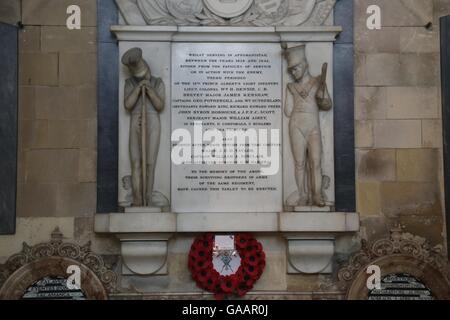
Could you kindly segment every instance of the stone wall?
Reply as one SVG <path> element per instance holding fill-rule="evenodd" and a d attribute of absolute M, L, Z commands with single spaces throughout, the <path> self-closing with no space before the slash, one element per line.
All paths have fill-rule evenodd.
<path fill-rule="evenodd" d="M 19 30 L 19 111 L 17 201 L 17 227 L 15 236 L 0 236 L 0 256 L 3 260 L 8 256 L 19 251 L 23 241 L 33 244 L 49 240 L 50 232 L 58 225 L 66 237 L 76 239 L 83 243 L 94 239 L 93 230 L 93 216 L 96 211 L 97 104 L 96 93 L 96 60 L 97 45 L 96 0 L 22 0 L 22 9 L 21 20 L 24 27 Z M 66 8 L 73 3 L 81 7 L 81 30 L 69 30 L 66 26 Z M 109 245 L 101 245 L 92 249 L 102 252 L 109 250 Z"/>
<path fill-rule="evenodd" d="M 361 236 L 370 240 L 388 232 L 390 226 L 400 222 L 408 231 L 426 237 L 432 244 L 443 244 L 445 235 L 443 207 L 442 136 L 440 88 L 439 39 L 439 16 L 450 14 L 450 0 L 415 0 L 403 1 L 361 0 L 355 2 L 355 86 L 355 113 L 357 180 L 357 207 L 362 219 Z M 371 4 L 378 4 L 382 10 L 382 30 L 371 31 L 366 28 L 366 8 Z M 431 22 L 432 26 L 428 28 L 424 27 Z"/>

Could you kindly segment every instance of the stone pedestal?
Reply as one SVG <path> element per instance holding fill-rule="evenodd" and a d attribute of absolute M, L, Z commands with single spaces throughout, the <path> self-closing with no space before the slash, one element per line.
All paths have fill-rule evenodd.
<path fill-rule="evenodd" d="M 114 234 L 121 242 L 122 255 L 125 267 L 122 271 L 124 275 L 151 275 L 167 273 L 167 247 L 170 237 L 176 234 L 213 232 L 218 233 L 231 233 L 242 232 L 283 234 L 287 242 L 288 266 L 287 273 L 331 273 L 331 262 L 334 255 L 334 241 L 337 237 L 359 231 L 359 215 L 355 213 L 320 212 L 286 213 L 167 213 L 123 213 L 97 214 L 95 221 L 95 233 Z"/>

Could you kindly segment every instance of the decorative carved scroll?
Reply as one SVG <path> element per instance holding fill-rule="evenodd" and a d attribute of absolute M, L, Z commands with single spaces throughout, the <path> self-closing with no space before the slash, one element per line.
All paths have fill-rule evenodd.
<path fill-rule="evenodd" d="M 253 0 L 251 6 L 242 13 L 232 17 L 221 15 L 219 9 L 216 14 L 212 5 L 229 5 L 232 1 L 238 8 L 241 2 L 248 2 L 248 0 L 218 0 L 214 1 L 208 0 L 208 5 L 204 4 L 206 0 L 116 0 L 117 5 L 127 25 L 187 25 L 220 26 L 319 26 L 324 24 L 334 7 L 336 0 Z"/>

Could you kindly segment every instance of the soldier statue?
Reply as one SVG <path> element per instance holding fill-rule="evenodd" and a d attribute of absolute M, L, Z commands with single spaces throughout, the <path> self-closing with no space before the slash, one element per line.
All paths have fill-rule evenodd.
<path fill-rule="evenodd" d="M 288 68 L 295 81 L 287 85 L 285 104 L 285 115 L 290 118 L 289 125 L 289 133 L 292 151 L 295 163 L 295 177 L 297 188 L 297 192 L 290 196 L 287 201 L 288 206 L 306 206 L 310 205 L 322 207 L 326 205 L 323 193 L 321 160 L 322 156 L 322 140 L 319 115 L 319 111 L 329 111 L 332 107 L 332 101 L 329 94 L 326 83 L 327 64 L 323 63 L 321 76 L 314 77 L 310 74 L 304 44 L 289 48 L 283 43 L 284 55 L 287 61 Z"/>
<path fill-rule="evenodd" d="M 130 123 L 129 146 L 130 158 L 131 162 L 132 182 L 133 206 L 140 207 L 148 207 L 152 206 L 152 197 L 156 163 L 160 141 L 160 120 L 159 113 L 163 111 L 165 103 L 165 86 L 163 82 L 160 78 L 152 76 L 150 68 L 142 56 L 142 50 L 139 48 L 132 48 L 126 52 L 122 57 L 122 62 L 130 71 L 131 77 L 126 80 L 124 91 L 124 107 L 131 115 Z"/>

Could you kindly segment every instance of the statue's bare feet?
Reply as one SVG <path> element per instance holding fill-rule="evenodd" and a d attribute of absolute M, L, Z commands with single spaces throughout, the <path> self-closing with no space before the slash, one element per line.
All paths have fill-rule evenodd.
<path fill-rule="evenodd" d="M 314 205 L 315 205 L 319 207 L 324 207 L 326 204 L 322 197 L 320 196 L 314 196 L 313 201 Z"/>
<path fill-rule="evenodd" d="M 308 204 L 308 197 L 305 195 L 301 195 L 300 194 L 299 199 L 297 202 L 297 206 L 307 206 Z"/>

